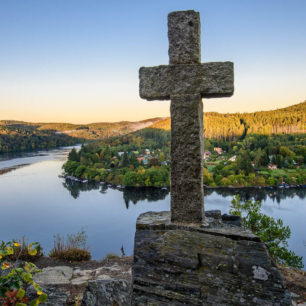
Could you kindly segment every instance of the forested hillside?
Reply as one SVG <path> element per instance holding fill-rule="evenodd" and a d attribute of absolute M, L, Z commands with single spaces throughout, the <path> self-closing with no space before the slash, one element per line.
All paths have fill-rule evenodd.
<path fill-rule="evenodd" d="M 31 123 L 20 121 L 12 121 L 6 120 L 0 121 L 0 153 L 24 151 L 53 148 L 60 146 L 65 146 L 88 140 L 99 140 L 110 137 L 123 135 L 146 127 L 156 122 L 161 120 L 161 118 L 154 118 L 152 119 L 144 120 L 137 122 L 130 122 L 126 121 L 110 123 L 93 123 L 86 125 L 80 125 L 65 123 Z"/>
<path fill-rule="evenodd" d="M 70 136 L 65 134 L 57 133 L 56 130 L 39 130 L 37 126 L 31 125 L 25 125 L 24 123 L 20 123 L 16 122 L 8 124 L 3 124 L 3 122 L 0 122 L 0 153 L 16 152 L 55 148 L 55 147 L 73 145 L 80 141 L 79 139 Z"/>
<path fill-rule="evenodd" d="M 224 114 L 212 112 L 208 113 L 204 113 L 204 134 L 205 138 L 214 139 L 226 139 L 230 140 L 234 137 L 240 137 L 249 134 L 254 134 L 269 135 L 283 133 L 281 134 L 302 133 L 306 133 L 306 101 L 302 103 L 281 109 L 270 111 L 265 111 L 250 113 L 244 113 Z M 157 128 L 166 130 L 170 130 L 170 117 L 156 123 L 151 126 L 153 128 Z"/>
<path fill-rule="evenodd" d="M 38 149 L 52 148 L 58 146 L 69 145 L 78 142 L 88 140 L 95 141 L 128 134 L 147 127 L 165 130 L 170 130 L 170 118 L 154 118 L 135 122 L 130 122 L 126 121 L 110 123 L 75 124 L 63 123 L 30 123 L 19 121 L 0 121 L 0 153 Z M 251 113 L 246 113 L 224 114 L 212 112 L 204 114 L 204 135 L 206 139 L 225 140 L 232 140 L 236 138 L 243 138 L 247 135 L 255 134 L 260 135 L 287 134 L 306 133 L 306 100 L 305 102 L 285 108 L 272 111 L 266 111 Z"/>

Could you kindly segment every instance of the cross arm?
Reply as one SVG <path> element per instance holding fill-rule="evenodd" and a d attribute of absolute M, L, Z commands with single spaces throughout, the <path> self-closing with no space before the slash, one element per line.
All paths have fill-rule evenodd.
<path fill-rule="evenodd" d="M 202 98 L 208 98 L 229 97 L 233 95 L 234 91 L 234 66 L 233 62 L 226 61 L 228 62 L 210 62 L 201 64 L 199 69 L 195 75 L 194 80 L 195 86 L 199 83 L 198 91 L 201 95 Z"/>
<path fill-rule="evenodd" d="M 139 93 L 141 98 L 148 100 L 169 100 L 171 91 L 171 70 L 169 65 L 161 65 L 154 67 L 141 67 L 139 71 L 139 77 L 140 81 L 139 86 Z"/>
<path fill-rule="evenodd" d="M 232 95 L 234 91 L 234 83 L 233 62 L 210 62 L 212 63 L 194 64 L 168 65 L 164 65 L 153 67 L 144 67 L 140 68 L 139 73 L 140 85 L 139 89 L 141 98 L 148 100 L 169 100 L 171 95 L 190 94 L 200 94 L 202 98 L 228 97 Z"/>

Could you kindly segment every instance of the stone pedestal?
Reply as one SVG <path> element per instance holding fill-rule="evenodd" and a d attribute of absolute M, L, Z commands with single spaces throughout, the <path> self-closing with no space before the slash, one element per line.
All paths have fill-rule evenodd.
<path fill-rule="evenodd" d="M 239 218 L 231 216 L 221 215 L 220 211 L 211 211 L 205 213 L 208 226 L 202 227 L 171 224 L 170 219 L 170 212 L 151 212 L 140 215 L 137 221 L 134 251 L 132 304 L 137 305 L 272 305 L 291 305 L 290 292 L 285 289 L 281 275 L 269 255 L 267 248 L 255 235 L 239 226 Z"/>

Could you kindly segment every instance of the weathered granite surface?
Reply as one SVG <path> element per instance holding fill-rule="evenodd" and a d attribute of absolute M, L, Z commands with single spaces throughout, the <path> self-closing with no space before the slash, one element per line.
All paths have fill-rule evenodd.
<path fill-rule="evenodd" d="M 201 59 L 201 49 L 200 36 L 201 32 L 200 19 L 200 14 L 192 10 L 186 11 L 178 11 L 168 14 L 168 24 L 169 54 L 170 64 L 179 64 L 200 63 Z"/>
<path fill-rule="evenodd" d="M 126 306 L 131 305 L 131 283 L 125 280 L 119 279 L 111 279 L 109 280 L 99 280 L 89 281 L 89 282 L 84 293 L 82 302 L 82 306 L 92 305 L 93 306 L 115 306 L 113 305 L 122 306 Z"/>
<path fill-rule="evenodd" d="M 233 63 L 229 62 L 201 64 L 200 19 L 199 13 L 192 10 L 172 12 L 168 16 L 169 60 L 170 66 L 142 67 L 139 72 L 140 84 L 139 91 L 140 97 L 149 100 L 157 100 L 171 99 L 171 179 L 171 217 L 173 222 L 191 223 L 200 224 L 204 222 L 203 174 L 203 107 L 201 99 L 205 97 L 227 97 L 232 95 L 234 90 Z"/>
<path fill-rule="evenodd" d="M 184 94 L 200 94 L 202 98 L 212 98 L 232 96 L 234 89 L 234 83 L 233 62 L 210 62 L 199 64 L 163 65 L 152 67 L 141 67 L 139 71 L 139 77 L 140 81 L 139 92 L 141 98 L 151 101 L 152 100 L 169 100 L 171 95 Z"/>
<path fill-rule="evenodd" d="M 194 223 L 203 223 L 204 205 L 203 174 L 202 165 L 203 153 L 203 138 L 202 134 L 203 128 L 203 105 L 199 94 L 180 95 L 172 96 L 172 101 L 170 110 L 171 114 L 171 155 L 172 159 L 171 166 L 171 218 L 177 222 L 184 222 L 187 220 Z M 173 157 L 176 157 L 174 161 Z"/>
<path fill-rule="evenodd" d="M 170 220 L 170 212 L 155 213 L 151 212 L 140 215 L 137 221 L 137 229 L 135 237 L 134 260 L 132 271 L 133 279 L 133 288 L 132 305 L 189 305 L 291 305 L 290 293 L 284 286 L 282 277 L 275 264 L 269 256 L 267 248 L 258 238 L 249 231 L 238 226 L 231 225 L 234 221 L 239 224 L 239 220 L 224 215 L 224 221 L 219 211 L 205 213 L 208 226 L 192 226 L 184 224 L 173 224 Z"/>
<path fill-rule="evenodd" d="M 39 273 L 34 276 L 34 281 L 42 285 L 55 285 L 53 284 L 60 285 L 66 285 L 70 283 L 73 274 L 73 270 L 71 267 L 65 266 L 57 266 L 55 267 L 49 267 L 42 269 L 42 273 Z"/>
<path fill-rule="evenodd" d="M 124 296 L 126 300 L 130 299 L 131 291 L 131 273 L 130 260 L 126 260 L 122 258 L 109 262 L 106 260 L 104 264 L 98 267 L 92 268 L 89 267 L 85 269 L 77 266 L 73 267 L 61 265 L 62 266 L 51 266 L 43 268 L 41 273 L 35 275 L 34 280 L 41 286 L 48 296 L 48 301 L 42 305 L 53 305 L 58 306 L 73 305 L 82 301 L 83 305 L 113 305 L 113 301 L 117 301 L 118 305 L 130 305 L 125 303 L 120 304 Z M 27 293 L 32 298 L 37 297 L 35 289 L 30 287 Z M 110 286 L 114 285 L 113 290 Z"/>
<path fill-rule="evenodd" d="M 60 290 L 56 287 L 49 286 L 47 287 L 43 287 L 43 291 L 48 295 L 48 300 L 44 303 L 40 303 L 41 306 L 66 306 L 68 303 L 69 298 L 67 294 Z M 36 291 L 33 286 L 32 286 L 28 288 L 26 292 L 27 296 L 29 296 L 30 300 L 37 298 L 37 294 Z"/>

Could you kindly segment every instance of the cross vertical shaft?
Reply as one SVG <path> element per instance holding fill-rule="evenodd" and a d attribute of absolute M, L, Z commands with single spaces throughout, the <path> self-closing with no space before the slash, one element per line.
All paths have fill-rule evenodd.
<path fill-rule="evenodd" d="M 203 162 L 202 158 L 203 154 L 203 108 L 201 98 L 199 94 L 181 95 L 171 96 L 171 105 L 170 109 L 171 115 L 171 218 L 172 222 L 202 223 L 204 220 L 204 203 L 203 180 Z"/>
<path fill-rule="evenodd" d="M 204 220 L 204 203 L 203 180 L 203 107 L 200 94 L 182 94 L 174 95 L 170 95 L 171 101 L 170 111 L 171 115 L 171 218 L 172 222 L 202 223 Z M 168 16 L 169 62 L 174 65 L 195 64 L 199 64 L 201 59 L 200 42 L 200 17 L 198 12 L 189 11 L 184 14 L 180 12 L 172 12 Z"/>

